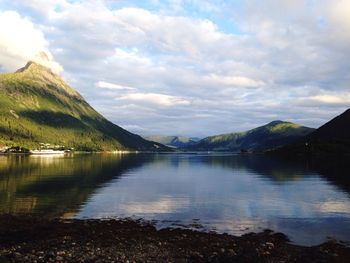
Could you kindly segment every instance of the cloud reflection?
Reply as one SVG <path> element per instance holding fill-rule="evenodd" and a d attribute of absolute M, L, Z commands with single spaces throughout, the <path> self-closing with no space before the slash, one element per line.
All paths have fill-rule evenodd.
<path fill-rule="evenodd" d="M 177 212 L 180 210 L 185 208 L 189 206 L 190 202 L 188 199 L 182 198 L 163 197 L 158 200 L 154 201 L 134 202 L 130 202 L 121 205 L 121 210 L 128 214 L 132 214 L 134 215 L 141 214 L 160 214 Z"/>

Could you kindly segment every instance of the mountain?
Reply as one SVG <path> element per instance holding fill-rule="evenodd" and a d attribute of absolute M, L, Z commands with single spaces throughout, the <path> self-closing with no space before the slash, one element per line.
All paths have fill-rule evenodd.
<path fill-rule="evenodd" d="M 280 147 L 280 146 L 292 143 L 312 132 L 314 129 L 302 126 L 290 122 L 274 121 L 265 125 L 245 132 L 225 134 L 207 137 L 192 145 L 186 147 L 186 150 L 201 151 L 256 151 Z"/>
<path fill-rule="evenodd" d="M 340 155 L 350 155 L 350 109 L 345 111 L 345 112 L 334 118 L 311 133 L 298 143 L 288 145 L 277 150 L 276 153 L 279 154 L 294 156 L 299 155 L 321 156 Z"/>
<path fill-rule="evenodd" d="M 350 108 L 343 113 L 323 125 L 308 136 L 307 135 L 308 140 L 330 140 L 328 139 L 335 140 L 339 140 L 350 141 Z"/>
<path fill-rule="evenodd" d="M 188 146 L 193 144 L 199 141 L 200 139 L 195 137 L 175 136 L 159 136 L 155 135 L 157 136 L 149 136 L 144 138 L 151 141 L 157 142 L 170 147 L 180 148 Z"/>
<path fill-rule="evenodd" d="M 58 76 L 43 66 L 33 62 L 28 62 L 25 66 L 14 73 L 0 74 L 0 145 L 14 146 L 18 145 L 27 148 L 38 148 L 40 143 L 47 143 L 53 145 L 60 145 L 78 150 L 92 150 L 96 151 L 111 150 L 163 150 L 167 148 L 160 144 L 148 141 L 137 135 L 133 134 L 110 122 L 92 108 L 79 93 L 70 87 Z"/>

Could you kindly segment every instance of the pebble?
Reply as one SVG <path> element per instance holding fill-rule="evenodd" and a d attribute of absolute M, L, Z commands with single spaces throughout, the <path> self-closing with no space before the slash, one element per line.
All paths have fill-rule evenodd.
<path fill-rule="evenodd" d="M 264 243 L 271 248 L 274 248 L 274 243 L 268 242 Z"/>
<path fill-rule="evenodd" d="M 52 235 L 42 239 L 37 238 L 26 245 L 20 240 L 9 247 L 0 247 L 0 262 L 3 257 L 8 257 L 10 261 L 21 262 L 46 262 L 55 262 L 59 263 L 68 262 L 117 262 L 129 263 L 150 261 L 167 262 L 188 262 L 192 259 L 202 262 L 212 261 L 217 262 L 223 258 L 228 262 L 234 262 L 238 255 L 244 255 L 248 262 L 256 262 L 253 260 L 263 260 L 269 262 L 281 262 L 289 259 L 292 263 L 296 259 L 308 261 L 310 254 L 314 260 L 322 260 L 325 256 L 322 252 L 329 252 L 328 258 L 337 256 L 341 259 L 346 257 L 350 259 L 350 253 L 349 249 L 337 243 L 331 246 L 324 245 L 320 247 L 306 248 L 286 243 L 282 240 L 273 239 L 268 235 L 263 234 L 246 236 L 241 238 L 226 236 L 214 235 L 192 232 L 166 230 L 160 234 L 149 228 L 141 228 L 125 221 L 126 227 L 119 224 L 117 230 L 113 229 L 113 235 L 108 234 L 112 227 L 106 230 L 100 227 L 95 231 L 102 235 L 91 235 L 92 231 L 86 231 L 86 235 L 81 235 L 79 231 L 70 229 L 52 228 Z M 26 229 L 22 230 L 20 225 L 15 224 L 13 228 L 17 227 L 26 238 L 31 237 L 33 230 L 31 226 L 26 237 Z M 292 257 L 288 253 L 291 248 L 296 252 Z M 77 228 L 82 227 L 83 223 L 73 223 Z M 5 229 L 0 223 L 0 233 L 6 233 L 1 227 Z M 67 240 L 66 245 L 62 247 L 62 240 Z M 53 236 L 58 230 L 62 235 Z M 93 221 L 89 227 L 97 226 Z M 115 236 L 119 239 L 117 243 L 114 238 Z M 308 255 L 306 251 L 312 251 Z M 46 221 L 47 226 L 51 224 Z"/>
<path fill-rule="evenodd" d="M 232 249 L 228 249 L 228 253 L 232 255 L 236 255 L 236 252 Z"/>

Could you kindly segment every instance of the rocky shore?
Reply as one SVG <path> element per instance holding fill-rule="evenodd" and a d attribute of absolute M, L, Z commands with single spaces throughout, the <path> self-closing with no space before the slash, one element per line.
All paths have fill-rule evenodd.
<path fill-rule="evenodd" d="M 253 234 L 247 234 L 241 237 L 237 237 L 225 234 L 208 233 L 179 229 L 168 229 L 158 230 L 150 224 L 141 221 L 123 220 L 87 220 L 45 219 L 25 216 L 25 217 L 2 215 L 0 219 L 0 262 L 133 262 L 350 262 L 350 248 L 341 243 L 330 241 L 318 246 L 310 247 L 304 247 L 290 244 L 286 236 L 280 233 L 274 233 L 267 230 L 261 233 Z"/>

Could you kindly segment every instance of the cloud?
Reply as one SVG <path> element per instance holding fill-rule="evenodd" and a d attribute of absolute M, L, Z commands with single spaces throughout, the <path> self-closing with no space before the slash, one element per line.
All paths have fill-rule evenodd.
<path fill-rule="evenodd" d="M 350 92 L 345 92 L 347 93 L 325 93 L 314 96 L 310 96 L 310 97 L 304 99 L 304 104 L 306 101 L 306 104 L 313 105 L 312 103 L 315 103 L 319 105 L 325 104 L 326 105 L 334 105 L 336 106 L 341 105 L 345 106 L 350 105 Z"/>
<path fill-rule="evenodd" d="M 242 76 L 224 76 L 215 74 L 211 74 L 208 76 L 204 77 L 204 81 L 209 81 L 213 82 L 218 85 L 236 86 L 241 87 L 258 87 L 264 85 L 264 81 L 258 81 Z"/>
<path fill-rule="evenodd" d="M 346 0 L 336 0 L 329 4 L 329 9 L 328 16 L 330 24 L 331 27 L 337 37 L 343 40 L 342 42 L 346 41 L 348 45 L 350 41 L 350 3 L 350 2 Z"/>
<path fill-rule="evenodd" d="M 20 0 L 12 0 L 12 3 L 17 7 L 21 6 L 22 7 L 27 8 L 34 12 L 38 15 L 45 17 L 46 17 L 53 14 L 57 9 L 66 8 L 69 6 L 69 2 L 64 0 L 24 0 L 26 1 Z"/>
<path fill-rule="evenodd" d="M 21 17 L 17 12 L 11 11 L 0 12 L 0 58 L 1 64 L 6 71 L 13 71 L 23 66 L 29 60 L 35 61 L 44 65 L 50 68 L 55 72 L 58 73 L 62 71 L 62 67 L 58 63 L 53 60 L 53 56 L 48 49 L 48 43 L 46 40 L 42 31 L 35 27 L 29 19 Z M 43 51 L 47 55 L 43 56 Z"/>
<path fill-rule="evenodd" d="M 101 88 L 115 90 L 135 90 L 135 88 L 120 85 L 107 82 L 103 81 L 99 81 L 95 83 L 96 87 Z"/>
<path fill-rule="evenodd" d="M 113 58 L 120 60 L 123 60 L 129 62 L 127 63 L 132 63 L 141 65 L 146 66 L 151 66 L 152 63 L 150 59 L 141 55 L 138 54 L 138 49 L 136 48 L 132 48 L 131 51 L 125 51 L 119 48 L 117 48 L 116 47 L 115 52 L 112 57 Z"/>
<path fill-rule="evenodd" d="M 182 105 L 189 105 L 190 101 L 184 98 L 162 94 L 152 93 L 131 93 L 126 95 L 119 98 L 117 99 L 119 100 L 123 100 L 141 102 L 145 102 L 157 105 L 169 107 L 169 106 Z"/>

